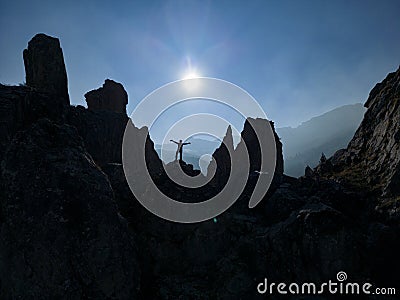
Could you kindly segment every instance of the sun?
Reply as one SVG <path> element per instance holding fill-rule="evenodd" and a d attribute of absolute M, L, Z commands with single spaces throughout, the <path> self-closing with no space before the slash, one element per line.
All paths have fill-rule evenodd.
<path fill-rule="evenodd" d="M 195 71 L 191 70 L 191 71 L 186 72 L 182 78 L 182 79 L 186 80 L 184 79 L 189 79 L 198 78 L 201 76 Z"/>
<path fill-rule="evenodd" d="M 201 77 L 200 72 L 198 72 L 197 66 L 192 63 L 192 59 L 188 54 L 185 58 L 185 68 L 181 78 L 181 80 L 193 79 Z"/>

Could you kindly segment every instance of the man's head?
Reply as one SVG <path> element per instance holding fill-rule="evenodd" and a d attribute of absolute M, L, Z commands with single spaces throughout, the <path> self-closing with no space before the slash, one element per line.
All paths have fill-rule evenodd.
<path fill-rule="evenodd" d="M 179 143 L 182 143 L 182 139 L 181 140 L 180 138 Z"/>

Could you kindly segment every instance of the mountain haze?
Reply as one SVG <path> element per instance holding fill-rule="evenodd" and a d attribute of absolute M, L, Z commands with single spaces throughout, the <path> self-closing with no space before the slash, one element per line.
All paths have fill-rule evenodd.
<path fill-rule="evenodd" d="M 296 177 L 303 175 L 305 167 L 308 165 L 312 167 L 316 166 L 322 153 L 329 157 L 338 149 L 345 148 L 353 136 L 363 117 L 366 110 L 361 103 L 358 103 L 339 107 L 321 115 L 304 122 L 295 128 L 289 127 L 277 128 L 277 132 L 280 137 L 283 144 L 283 149 L 285 161 L 285 174 Z"/>

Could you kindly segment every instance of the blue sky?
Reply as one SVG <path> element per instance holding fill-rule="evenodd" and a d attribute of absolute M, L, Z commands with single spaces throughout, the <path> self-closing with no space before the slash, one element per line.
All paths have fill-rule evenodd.
<path fill-rule="evenodd" d="M 24 82 L 22 51 L 35 33 L 42 32 L 60 38 L 68 74 L 71 103 L 84 105 L 84 93 L 100 86 L 107 77 L 122 82 L 129 95 L 128 113 L 132 111 L 136 104 L 149 93 L 164 84 L 182 78 L 190 64 L 200 75 L 219 78 L 235 83 L 245 89 L 257 99 L 270 119 L 274 120 L 278 127 L 287 126 L 296 126 L 303 121 L 341 105 L 365 101 L 371 88 L 400 65 L 400 1 L 124 1 L 0 1 L 0 82 L 12 84 Z"/>

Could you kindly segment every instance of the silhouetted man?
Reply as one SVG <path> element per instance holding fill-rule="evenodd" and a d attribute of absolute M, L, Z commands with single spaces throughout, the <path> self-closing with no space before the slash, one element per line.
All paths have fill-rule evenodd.
<path fill-rule="evenodd" d="M 184 145 L 192 144 L 189 142 L 185 143 L 184 144 L 180 138 L 179 142 L 173 141 L 175 140 L 171 140 L 169 141 L 173 142 L 178 145 L 177 152 L 176 150 L 175 160 L 177 160 L 178 158 L 178 154 L 179 152 L 179 160 L 182 161 L 182 155 L 183 149 L 182 149 Z"/>

